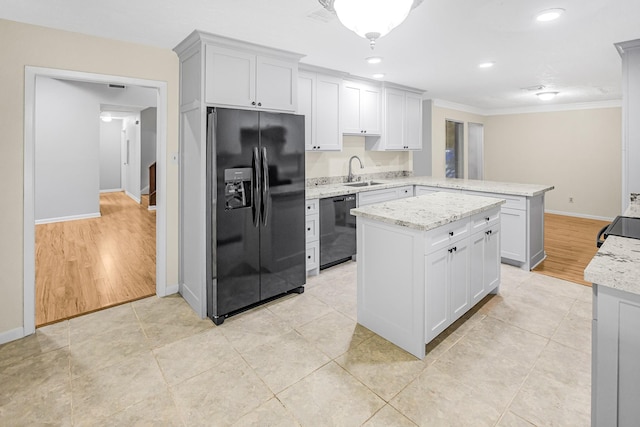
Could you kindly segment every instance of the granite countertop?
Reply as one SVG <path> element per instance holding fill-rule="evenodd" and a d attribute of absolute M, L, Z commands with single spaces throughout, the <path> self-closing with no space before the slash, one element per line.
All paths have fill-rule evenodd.
<path fill-rule="evenodd" d="M 501 205 L 506 200 L 494 198 L 453 193 L 438 192 L 431 194 L 370 205 L 350 210 L 353 215 L 423 231 L 427 231 L 473 215 Z"/>
<path fill-rule="evenodd" d="M 351 187 L 344 183 L 318 185 L 306 186 L 306 200 L 337 196 L 375 190 L 398 187 L 408 185 L 421 185 L 451 189 L 457 189 L 498 194 L 531 197 L 542 194 L 547 191 L 554 189 L 554 186 L 546 185 L 508 183 L 478 180 L 447 178 L 435 178 L 426 176 L 422 177 L 404 177 L 392 179 L 375 179 L 373 181 L 381 184 L 365 187 Z"/>
<path fill-rule="evenodd" d="M 584 275 L 585 280 L 596 284 L 640 295 L 640 240 L 615 236 L 608 236 L 603 244 L 585 270 Z M 623 216 L 640 217 L 640 199 L 632 203 Z"/>

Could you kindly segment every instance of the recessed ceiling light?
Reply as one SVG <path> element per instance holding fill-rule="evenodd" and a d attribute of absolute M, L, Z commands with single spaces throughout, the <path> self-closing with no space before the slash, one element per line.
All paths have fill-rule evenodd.
<path fill-rule="evenodd" d="M 540 22 L 545 22 L 552 21 L 559 18 L 564 12 L 566 10 L 559 8 L 555 8 L 553 9 L 549 9 L 539 12 L 536 16 L 536 20 Z"/>
<path fill-rule="evenodd" d="M 491 61 L 487 61 L 489 62 L 484 62 L 479 64 L 478 67 L 481 68 L 490 68 L 494 66 L 495 64 L 495 62 Z"/>
<path fill-rule="evenodd" d="M 381 73 L 376 73 L 375 75 L 374 73 L 372 77 L 376 79 L 381 79 L 385 77 L 385 74 Z"/>
<path fill-rule="evenodd" d="M 382 57 L 377 56 L 374 56 L 366 58 L 366 61 L 370 64 L 377 64 L 382 62 Z"/>
<path fill-rule="evenodd" d="M 540 100 L 544 100 L 545 101 L 553 99 L 559 92 L 541 92 L 536 94 Z"/>

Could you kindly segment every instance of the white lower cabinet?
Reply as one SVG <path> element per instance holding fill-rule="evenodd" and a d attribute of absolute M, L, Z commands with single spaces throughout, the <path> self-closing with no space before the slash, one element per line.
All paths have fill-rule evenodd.
<path fill-rule="evenodd" d="M 526 258 L 526 243 L 527 239 L 526 232 L 527 228 L 526 211 L 517 209 L 507 208 L 502 208 L 502 226 L 504 231 L 502 239 L 502 256 L 511 260 L 521 262 L 525 262 Z"/>
<path fill-rule="evenodd" d="M 461 192 L 465 194 L 496 198 L 506 200 L 501 209 L 501 254 L 502 262 L 518 266 L 526 270 L 531 270 L 545 258 L 544 245 L 544 194 L 529 197 L 485 192 L 454 189 L 443 187 L 416 185 L 413 193 L 417 196 L 440 191 L 447 192 Z"/>
<path fill-rule="evenodd" d="M 307 275 L 315 275 L 319 274 L 319 199 L 312 199 L 306 201 L 306 265 Z"/>
<path fill-rule="evenodd" d="M 464 238 L 449 244 L 447 247 L 428 254 L 425 258 L 425 279 L 426 287 L 425 298 L 426 314 L 425 318 L 426 324 L 426 342 L 430 341 L 443 331 L 470 308 L 469 287 L 469 271 L 470 255 L 468 238 Z"/>
<path fill-rule="evenodd" d="M 471 303 L 473 305 L 478 302 L 500 283 L 500 241 L 501 237 L 500 224 L 495 224 L 477 232 L 472 235 L 470 241 L 470 264 L 469 287 Z"/>
<path fill-rule="evenodd" d="M 413 196 L 413 186 L 409 185 L 409 186 L 400 187 L 367 191 L 358 193 L 357 198 L 357 206 L 359 207 L 377 203 L 381 203 L 387 201 L 405 198 Z"/>

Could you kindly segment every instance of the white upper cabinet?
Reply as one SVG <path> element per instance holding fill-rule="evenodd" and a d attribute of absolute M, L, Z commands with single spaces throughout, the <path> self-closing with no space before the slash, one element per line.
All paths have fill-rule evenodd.
<path fill-rule="evenodd" d="M 405 105 L 404 128 L 405 129 L 404 138 L 406 148 L 412 150 L 422 150 L 422 96 L 419 94 L 411 92 L 405 92 Z"/>
<path fill-rule="evenodd" d="M 381 88 L 363 83 L 350 81 L 344 81 L 342 102 L 343 106 L 342 118 L 343 120 L 343 133 L 348 134 L 364 135 L 365 136 L 371 135 L 375 136 L 381 134 Z"/>
<path fill-rule="evenodd" d="M 300 72 L 298 78 L 298 114 L 305 115 L 305 147 L 307 151 L 340 151 L 342 147 L 341 116 L 341 105 L 342 79 L 320 73 L 306 72 Z"/>
<path fill-rule="evenodd" d="M 205 102 L 209 104 L 266 110 L 287 111 L 295 111 L 297 98 L 297 73 L 298 61 L 293 59 L 280 59 L 251 52 L 207 44 L 205 51 Z"/>
<path fill-rule="evenodd" d="M 381 151 L 390 150 L 422 150 L 422 101 L 420 93 L 389 87 L 385 87 L 383 94 L 383 104 L 382 115 L 383 119 L 382 134 L 381 138 L 367 141 L 367 148 L 371 150 L 377 150 Z"/>

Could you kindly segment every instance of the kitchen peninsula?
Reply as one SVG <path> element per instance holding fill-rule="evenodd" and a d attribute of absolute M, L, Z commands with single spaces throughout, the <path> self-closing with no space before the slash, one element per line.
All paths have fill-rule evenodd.
<path fill-rule="evenodd" d="M 358 274 L 357 285 L 357 313 L 359 323 L 421 359 L 425 357 L 425 345 L 488 294 L 497 291 L 500 283 L 500 206 L 506 202 L 500 199 L 455 193 L 437 192 L 432 194 L 401 199 L 352 209 L 351 213 L 357 217 Z"/>
<path fill-rule="evenodd" d="M 446 178 L 439 178 L 428 176 L 407 176 L 388 179 L 373 177 L 375 185 L 359 187 L 354 187 L 347 183 L 325 180 L 307 181 L 306 200 L 315 200 L 323 198 L 357 193 L 361 199 L 361 194 L 377 192 L 410 186 L 414 189 L 413 194 L 402 193 L 395 197 L 418 196 L 435 192 L 445 192 L 492 197 L 506 200 L 501 209 L 501 226 L 503 231 L 501 240 L 501 262 L 514 265 L 528 271 L 543 261 L 546 255 L 544 251 L 544 203 L 545 193 L 555 188 L 551 185 L 512 183 L 481 180 Z M 391 192 L 389 200 L 395 198 Z"/>

